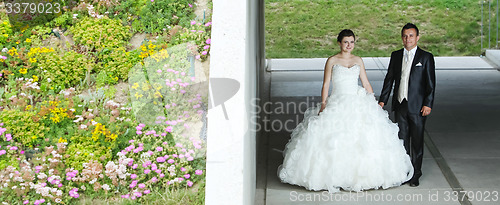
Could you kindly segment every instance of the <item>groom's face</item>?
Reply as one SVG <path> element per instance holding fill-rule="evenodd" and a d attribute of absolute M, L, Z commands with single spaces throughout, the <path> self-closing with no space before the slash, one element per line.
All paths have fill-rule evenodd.
<path fill-rule="evenodd" d="M 412 49 L 416 46 L 419 39 L 419 37 L 417 34 L 416 29 L 412 28 L 408 29 L 403 30 L 402 37 L 402 39 L 404 46 L 407 50 L 411 50 Z"/>

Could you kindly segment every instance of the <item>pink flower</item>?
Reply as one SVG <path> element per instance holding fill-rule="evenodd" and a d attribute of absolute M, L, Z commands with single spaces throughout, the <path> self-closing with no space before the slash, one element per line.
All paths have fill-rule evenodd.
<path fill-rule="evenodd" d="M 146 187 L 147 186 L 143 183 L 139 184 L 138 187 L 142 189 Z"/>
<path fill-rule="evenodd" d="M 187 170 L 183 167 L 182 166 L 180 170 L 184 172 Z"/>
<path fill-rule="evenodd" d="M 24 202 L 23 200 L 23 204 L 28 204 L 29 202 L 29 200 L 25 200 Z"/>
<path fill-rule="evenodd" d="M 190 156 L 190 157 L 187 158 L 187 161 L 193 161 L 194 159 L 194 158 Z"/>
<path fill-rule="evenodd" d="M 211 25 L 212 23 L 213 22 L 208 22 L 204 25 L 207 27 Z"/>
<path fill-rule="evenodd" d="M 165 131 L 168 132 L 172 132 L 173 129 L 172 126 L 167 126 L 169 127 L 165 128 Z"/>
<path fill-rule="evenodd" d="M 122 198 L 124 198 L 128 199 L 129 198 L 129 194 L 125 194 L 127 195 L 121 195 Z"/>
<path fill-rule="evenodd" d="M 203 173 L 203 171 L 201 170 L 196 170 L 195 173 L 197 175 L 202 175 Z"/>
<path fill-rule="evenodd" d="M 206 40 L 206 44 L 211 44 L 211 39 L 210 38 Z"/>
<path fill-rule="evenodd" d="M 189 181 L 187 181 L 187 184 L 190 188 L 193 184 L 193 182 Z"/>
<path fill-rule="evenodd" d="M 163 178 L 165 175 L 163 173 L 158 175 L 160 176 L 158 177 Z"/>
<path fill-rule="evenodd" d="M 137 126 L 139 126 L 143 128 L 145 127 L 145 124 L 141 123 Z"/>
<path fill-rule="evenodd" d="M 200 54 L 205 55 L 207 55 L 208 52 L 206 51 L 204 51 Z"/>
<path fill-rule="evenodd" d="M 171 164 L 175 162 L 173 159 L 169 159 L 167 162 Z"/>
<path fill-rule="evenodd" d="M 137 178 L 137 175 L 136 174 L 132 174 L 130 175 L 131 179 L 133 179 Z"/>
<path fill-rule="evenodd" d="M 138 164 L 135 164 L 131 167 L 134 169 L 136 169 L 138 166 Z"/>
<path fill-rule="evenodd" d="M 190 174 L 185 174 L 184 177 L 185 179 L 189 179 L 190 178 Z"/>
<path fill-rule="evenodd" d="M 135 192 L 134 195 L 139 198 L 140 197 L 142 196 L 142 193 L 140 192 Z"/>
<path fill-rule="evenodd" d="M 137 136 L 138 135 L 141 135 L 142 133 L 142 131 L 136 131 Z"/>
<path fill-rule="evenodd" d="M 157 73 L 161 73 L 162 71 L 163 70 L 159 69 L 158 68 Z"/>
<path fill-rule="evenodd" d="M 12 140 L 11 134 L 6 134 L 5 137 L 6 137 L 6 141 L 8 141 Z"/>
<path fill-rule="evenodd" d="M 199 59 L 202 57 L 200 55 L 195 55 L 197 56 L 194 58 Z"/>
<path fill-rule="evenodd" d="M 191 25 L 195 25 L 196 23 L 196 21 L 192 20 L 191 23 Z"/>
<path fill-rule="evenodd" d="M 163 151 L 163 148 L 159 146 L 155 149 L 159 152 Z"/>
<path fill-rule="evenodd" d="M 210 46 L 208 45 L 206 45 L 203 47 L 205 50 L 210 48 Z"/>
<path fill-rule="evenodd" d="M 157 182 L 158 181 L 157 177 L 154 177 L 150 180 L 153 182 Z"/>
<path fill-rule="evenodd" d="M 193 7 L 192 4 L 188 4 L 191 9 Z"/>
<path fill-rule="evenodd" d="M 165 158 L 163 157 L 157 157 L 157 162 L 161 163 L 164 162 L 165 162 Z"/>
<path fill-rule="evenodd" d="M 151 193 L 150 192 L 150 190 L 146 190 L 142 193 L 147 194 Z"/>
<path fill-rule="evenodd" d="M 161 170 L 159 169 L 158 169 L 154 171 L 158 174 L 161 174 Z"/>
<path fill-rule="evenodd" d="M 14 146 L 9 149 L 11 150 L 17 150 L 19 148 L 15 146 Z"/>
<path fill-rule="evenodd" d="M 6 150 L 0 150 L 0 156 L 6 154 Z"/>
<path fill-rule="evenodd" d="M 148 169 L 144 170 L 145 175 L 146 174 L 148 174 L 152 171 L 149 169 Z"/>

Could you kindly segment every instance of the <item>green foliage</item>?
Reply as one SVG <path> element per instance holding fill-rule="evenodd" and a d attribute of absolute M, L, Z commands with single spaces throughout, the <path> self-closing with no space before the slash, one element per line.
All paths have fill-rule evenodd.
<path fill-rule="evenodd" d="M 100 51 L 105 48 L 117 48 L 126 46 L 132 34 L 129 31 L 129 26 L 123 26 L 119 20 L 114 20 L 107 17 L 99 18 L 101 19 L 95 18 L 85 17 L 79 22 L 74 26 L 70 27 L 69 31 L 73 34 L 74 41 L 78 44 L 85 46 L 91 51 L 95 49 L 98 51 Z"/>
<path fill-rule="evenodd" d="M 128 53 L 124 47 L 120 47 L 115 49 L 110 49 L 106 48 L 102 50 L 99 56 L 99 61 L 96 67 L 95 71 L 99 73 L 97 79 L 99 85 L 99 79 L 101 82 L 105 82 L 112 85 L 117 83 L 119 79 L 124 80 L 128 79 L 128 74 L 130 69 L 141 60 L 139 56 L 139 50 L 134 50 L 129 52 Z"/>
<path fill-rule="evenodd" d="M 193 44 L 198 46 L 197 50 L 198 54 L 201 54 L 202 60 L 206 60 L 207 54 L 209 50 L 204 48 L 207 44 L 207 39 L 211 38 L 210 37 L 211 26 L 205 26 L 205 25 L 198 22 L 192 21 L 192 23 L 187 27 L 182 29 L 182 31 L 178 32 L 173 36 L 169 45 L 177 45 L 183 43 L 189 42 Z"/>
<path fill-rule="evenodd" d="M 7 20 L 0 22 L 0 45 L 3 46 L 4 42 L 5 44 L 8 37 L 8 36 L 12 34 L 12 28 L 10 24 Z"/>
<path fill-rule="evenodd" d="M 13 140 L 22 143 L 26 147 L 33 147 L 43 139 L 45 135 L 45 132 L 49 131 L 49 128 L 45 127 L 43 123 L 38 122 L 36 119 L 36 111 L 21 111 L 17 109 L 7 110 L 0 111 L 0 119 L 4 125 L 3 127 L 7 129 L 6 133 L 11 133 Z"/>
<path fill-rule="evenodd" d="M 62 56 L 54 52 L 50 52 L 38 54 L 36 55 L 38 63 L 37 72 L 41 75 L 46 86 L 57 91 L 64 88 L 70 87 L 76 85 L 85 78 L 87 72 L 91 71 L 94 64 L 91 59 L 82 54 L 80 54 L 74 51 L 67 51 Z"/>
<path fill-rule="evenodd" d="M 187 25 L 192 17 L 194 10 L 187 4 L 194 4 L 194 0 L 158 0 L 154 1 L 147 1 L 146 6 L 141 9 L 140 16 L 140 20 L 137 20 L 132 23 L 134 30 L 141 32 L 156 33 L 161 32 L 165 28 L 172 25 Z"/>
<path fill-rule="evenodd" d="M 68 157 L 64 159 L 64 161 L 67 167 L 71 167 L 81 171 L 83 168 L 83 163 L 86 163 L 92 160 L 101 162 L 103 164 L 111 159 L 111 153 L 110 149 L 104 146 L 98 142 L 94 142 L 90 136 L 76 135 L 70 138 L 70 143 L 67 149 L 66 153 Z"/>

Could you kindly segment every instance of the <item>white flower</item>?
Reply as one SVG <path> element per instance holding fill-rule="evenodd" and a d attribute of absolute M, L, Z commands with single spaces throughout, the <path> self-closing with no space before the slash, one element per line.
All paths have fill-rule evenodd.
<path fill-rule="evenodd" d="M 73 108 L 69 109 L 70 111 L 75 112 L 75 110 L 76 109 Z"/>
<path fill-rule="evenodd" d="M 79 126 L 81 127 L 79 128 L 83 129 L 87 128 L 87 126 L 83 124 Z"/>
<path fill-rule="evenodd" d="M 8 49 L 7 48 L 3 48 L 2 51 L 3 52 L 8 52 Z"/>
<path fill-rule="evenodd" d="M 37 177 L 39 179 L 43 179 L 47 177 L 48 176 L 44 173 L 40 173 Z"/>
<path fill-rule="evenodd" d="M 59 198 L 56 198 L 55 201 L 57 203 L 61 203 L 63 201 Z"/>
<path fill-rule="evenodd" d="M 51 79 L 49 78 L 46 79 L 48 80 L 46 81 L 51 82 Z"/>
<path fill-rule="evenodd" d="M 94 179 L 88 183 L 93 184 L 97 181 L 97 179 L 98 178 Z"/>
<path fill-rule="evenodd" d="M 107 191 L 111 190 L 110 189 L 109 185 L 105 184 L 101 186 L 103 187 L 102 188 Z"/>
<path fill-rule="evenodd" d="M 82 184 L 81 189 L 85 191 L 86 189 L 87 188 L 83 185 Z"/>

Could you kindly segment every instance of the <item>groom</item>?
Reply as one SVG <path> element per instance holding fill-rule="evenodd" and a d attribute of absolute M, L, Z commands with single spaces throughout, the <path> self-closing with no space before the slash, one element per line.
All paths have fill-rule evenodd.
<path fill-rule="evenodd" d="M 394 91 L 392 99 L 392 111 L 395 111 L 395 117 L 399 127 L 399 138 L 403 139 L 405 148 L 411 159 L 414 169 L 414 176 L 408 181 L 411 187 L 419 186 L 419 179 L 422 175 L 421 169 L 423 157 L 424 130 L 426 118 L 431 112 L 434 100 L 435 86 L 435 64 L 433 55 L 417 47 L 417 43 L 420 37 L 418 27 L 411 23 L 408 23 L 402 28 L 401 35 L 404 47 L 405 48 L 392 52 L 389 65 L 379 100 L 379 104 L 382 108 L 388 101 L 394 83 Z"/>

